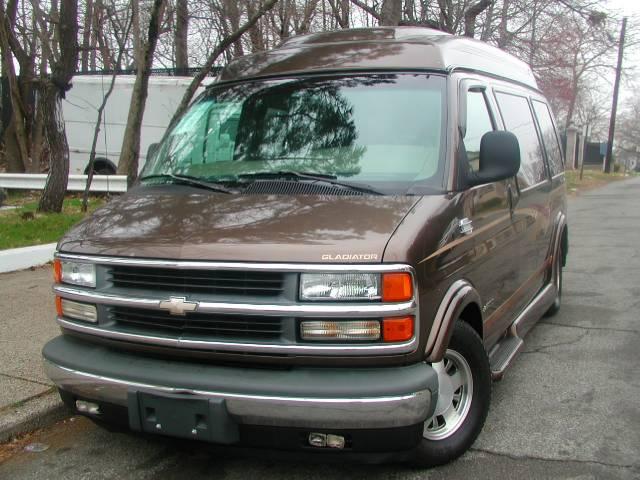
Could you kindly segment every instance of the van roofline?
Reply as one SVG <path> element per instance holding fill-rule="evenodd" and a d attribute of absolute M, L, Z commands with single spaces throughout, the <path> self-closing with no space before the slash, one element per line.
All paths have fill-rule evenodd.
<path fill-rule="evenodd" d="M 220 82 L 258 78 L 329 72 L 398 70 L 411 71 L 436 71 L 448 73 L 461 70 L 485 74 L 515 82 L 538 91 L 538 85 L 531 69 L 527 64 L 512 55 L 478 40 L 451 35 L 437 30 L 419 27 L 375 27 L 323 32 L 293 37 L 287 40 L 276 49 L 252 54 L 236 59 L 223 69 L 219 78 Z"/>

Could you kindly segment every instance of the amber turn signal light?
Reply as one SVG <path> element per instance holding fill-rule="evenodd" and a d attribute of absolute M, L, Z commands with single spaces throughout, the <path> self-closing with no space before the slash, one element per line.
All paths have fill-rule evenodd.
<path fill-rule="evenodd" d="M 410 300 L 413 296 L 413 287 L 411 274 L 402 272 L 404 273 L 386 273 L 382 275 L 382 302 L 397 302 Z"/>
<path fill-rule="evenodd" d="M 61 283 L 62 273 L 61 261 L 59 259 L 55 259 L 53 263 L 53 265 L 54 279 L 55 283 Z"/>
<path fill-rule="evenodd" d="M 414 316 L 408 316 L 404 317 L 383 318 L 383 342 L 396 342 L 410 340 L 414 334 Z"/>
<path fill-rule="evenodd" d="M 62 301 L 61 297 L 57 296 L 55 298 L 55 303 L 56 307 L 57 315 L 61 317 L 63 316 Z"/>

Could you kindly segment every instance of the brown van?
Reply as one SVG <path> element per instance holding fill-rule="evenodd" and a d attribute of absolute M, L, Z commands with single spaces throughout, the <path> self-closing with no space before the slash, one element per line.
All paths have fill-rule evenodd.
<path fill-rule="evenodd" d="M 460 456 L 477 438 L 489 410 L 492 380 L 500 378 L 522 348 L 524 335 L 543 314 L 554 314 L 560 307 L 562 271 L 567 252 L 566 198 L 562 155 L 551 111 L 529 68 L 514 57 L 480 42 L 419 28 L 372 28 L 293 37 L 277 49 L 244 57 L 230 64 L 163 139 L 145 165 L 138 185 L 75 227 L 60 241 L 55 262 L 57 321 L 64 333 L 44 346 L 45 369 L 69 407 L 103 424 L 122 424 L 134 430 L 230 445 L 341 455 L 371 453 L 378 459 L 403 458 L 421 465 L 439 465 Z"/>

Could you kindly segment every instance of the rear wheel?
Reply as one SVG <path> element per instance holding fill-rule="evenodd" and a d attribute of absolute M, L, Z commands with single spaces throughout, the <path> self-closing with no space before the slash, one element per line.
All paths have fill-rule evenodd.
<path fill-rule="evenodd" d="M 116 168 L 114 164 L 106 158 L 101 157 L 97 157 L 94 161 L 93 170 L 93 175 L 114 175 L 116 172 Z M 89 172 L 89 165 L 86 166 L 84 174 L 87 175 Z"/>
<path fill-rule="evenodd" d="M 434 415 L 425 422 L 422 440 L 415 453 L 414 463 L 422 467 L 430 467 L 448 463 L 463 454 L 473 443 L 482 429 L 489 409 L 491 394 L 491 376 L 488 358 L 481 339 L 471 326 L 460 321 L 455 325 L 453 335 L 443 360 L 432 365 L 438 375 L 439 393 Z"/>

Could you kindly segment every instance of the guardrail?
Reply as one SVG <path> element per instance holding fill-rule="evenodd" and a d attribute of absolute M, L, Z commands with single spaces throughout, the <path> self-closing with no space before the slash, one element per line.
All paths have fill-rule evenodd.
<path fill-rule="evenodd" d="M 37 190 L 44 189 L 47 176 L 46 174 L 16 174 L 0 173 L 0 188 L 15 189 Z M 127 192 L 127 177 L 124 175 L 95 175 L 92 180 L 90 191 L 95 192 Z M 87 179 L 87 175 L 69 175 L 67 187 L 67 191 L 84 191 Z"/>

